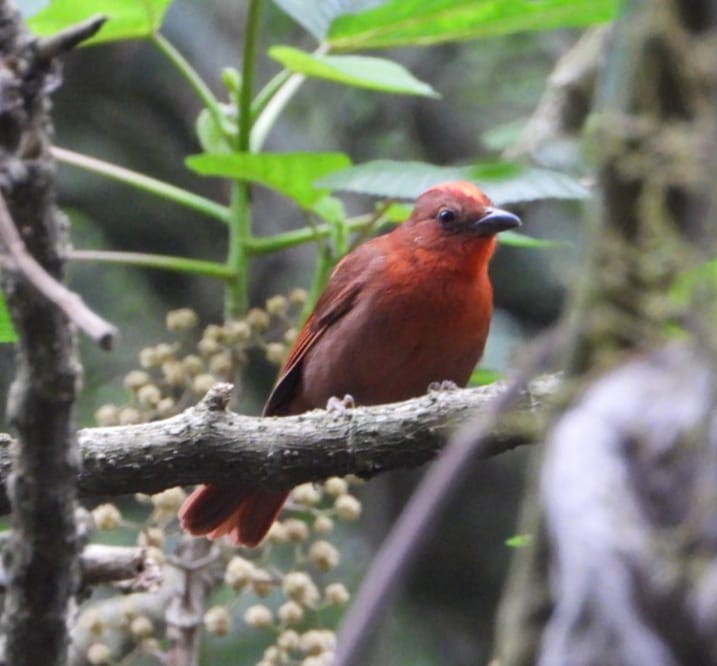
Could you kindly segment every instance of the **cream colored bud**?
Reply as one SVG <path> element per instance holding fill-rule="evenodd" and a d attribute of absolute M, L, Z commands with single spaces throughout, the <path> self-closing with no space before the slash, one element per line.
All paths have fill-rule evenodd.
<path fill-rule="evenodd" d="M 229 632 L 231 625 L 231 618 L 227 609 L 222 606 L 215 606 L 208 609 L 204 615 L 203 620 L 205 628 L 210 635 L 223 636 Z"/>
<path fill-rule="evenodd" d="M 300 643 L 300 636 L 294 629 L 284 629 L 279 635 L 277 639 L 277 644 L 282 650 L 289 651 L 294 651 L 299 649 Z M 281 608 L 278 613 L 281 617 Z"/>
<path fill-rule="evenodd" d="M 153 408 L 158 404 L 162 397 L 160 389 L 155 384 L 147 384 L 141 387 L 137 392 L 137 397 L 139 404 L 146 408 Z"/>
<path fill-rule="evenodd" d="M 151 368 L 157 366 L 159 363 L 159 357 L 154 347 L 148 347 L 142 349 L 139 353 L 139 362 L 141 367 L 146 368 Z"/>
<path fill-rule="evenodd" d="M 273 625 L 274 619 L 272 611 L 266 605 L 255 605 L 248 607 L 244 614 L 244 620 L 247 625 L 253 628 L 268 628 Z"/>
<path fill-rule="evenodd" d="M 266 648 L 263 654 L 263 660 L 264 660 L 272 664 L 278 664 L 281 657 L 281 652 L 277 646 L 271 646 Z"/>
<path fill-rule="evenodd" d="M 289 291 L 288 295 L 288 299 L 292 304 L 297 305 L 302 305 L 306 302 L 307 298 L 307 293 L 305 289 L 299 288 L 294 288 Z"/>
<path fill-rule="evenodd" d="M 281 365 L 284 361 L 286 353 L 286 348 L 284 344 L 275 342 L 271 342 L 266 345 L 265 353 L 265 357 L 267 361 L 275 365 Z"/>
<path fill-rule="evenodd" d="M 267 299 L 265 305 L 266 312 L 270 315 L 282 317 L 288 312 L 288 301 L 286 297 L 282 295 L 276 295 Z"/>
<path fill-rule="evenodd" d="M 278 615 L 281 622 L 287 625 L 294 625 L 300 623 L 304 617 L 304 609 L 300 604 L 293 600 L 289 600 L 280 606 L 278 610 Z"/>
<path fill-rule="evenodd" d="M 333 653 L 326 652 L 316 655 L 312 655 L 305 658 L 300 662 L 300 666 L 331 666 L 333 659 Z"/>
<path fill-rule="evenodd" d="M 313 527 L 314 532 L 321 535 L 325 535 L 330 534 L 333 530 L 334 526 L 334 522 L 331 518 L 327 516 L 322 514 L 322 515 L 317 516 L 314 522 Z"/>
<path fill-rule="evenodd" d="M 165 319 L 165 323 L 168 330 L 172 332 L 176 332 L 190 330 L 196 326 L 198 322 L 198 317 L 195 311 L 189 308 L 179 308 L 181 309 L 172 310 L 167 313 Z"/>
<path fill-rule="evenodd" d="M 350 594 L 344 584 L 340 583 L 332 583 L 327 585 L 324 591 L 324 599 L 328 605 L 343 606 L 350 600 Z"/>
<path fill-rule="evenodd" d="M 221 345 L 216 339 L 204 337 L 197 343 L 197 348 L 201 355 L 206 357 L 214 354 L 221 350 Z"/>
<path fill-rule="evenodd" d="M 164 564 L 166 559 L 164 553 L 160 548 L 156 547 L 146 547 L 146 558 L 154 563 L 160 567 Z"/>
<path fill-rule="evenodd" d="M 309 537 L 309 529 L 306 523 L 297 519 L 288 519 L 283 521 L 284 527 L 288 541 L 292 543 L 302 543 Z"/>
<path fill-rule="evenodd" d="M 352 474 L 348 474 L 345 478 L 351 486 L 358 487 L 365 485 L 366 481 L 362 478 L 356 475 Z"/>
<path fill-rule="evenodd" d="M 152 621 L 147 616 L 141 615 L 136 617 L 131 621 L 130 628 L 130 632 L 136 637 L 141 639 L 146 638 L 152 635 L 154 631 L 154 627 Z"/>
<path fill-rule="evenodd" d="M 135 391 L 150 382 L 150 377 L 147 372 L 140 370 L 133 370 L 126 374 L 123 381 L 125 388 Z"/>
<path fill-rule="evenodd" d="M 295 342 L 298 334 L 298 332 L 296 328 L 293 327 L 286 330 L 283 336 L 283 339 L 286 344 L 290 346 Z"/>
<path fill-rule="evenodd" d="M 218 341 L 222 341 L 224 338 L 224 331 L 222 327 L 218 325 L 214 324 L 210 324 L 204 329 L 202 338 Z"/>
<path fill-rule="evenodd" d="M 251 336 L 251 328 L 247 322 L 242 320 L 233 320 L 228 322 L 224 325 L 225 331 L 225 336 L 228 343 L 235 344 L 241 344 L 250 340 Z"/>
<path fill-rule="evenodd" d="M 309 575 L 302 571 L 294 571 L 286 574 L 282 583 L 282 589 L 287 597 L 306 606 L 310 606 L 316 603 L 319 597 L 318 589 Z"/>
<path fill-rule="evenodd" d="M 250 582 L 256 566 L 248 560 L 239 556 L 235 556 L 229 562 L 225 571 L 224 582 L 236 591 L 240 591 Z"/>
<path fill-rule="evenodd" d="M 204 395 L 217 383 L 217 379 L 212 374 L 204 373 L 195 377 L 192 383 L 192 388 L 194 392 L 200 395 Z"/>
<path fill-rule="evenodd" d="M 181 361 L 183 367 L 186 373 L 192 376 L 196 376 L 202 371 L 203 367 L 203 362 L 199 356 L 191 354 L 184 357 Z"/>
<path fill-rule="evenodd" d="M 159 364 L 162 364 L 169 361 L 174 359 L 177 347 L 174 345 L 166 343 L 159 343 L 155 348 Z"/>
<path fill-rule="evenodd" d="M 246 319 L 247 323 L 255 330 L 260 332 L 265 330 L 268 328 L 270 321 L 270 317 L 265 311 L 258 308 L 253 308 L 249 310 Z"/>
<path fill-rule="evenodd" d="M 323 571 L 327 571 L 336 567 L 340 560 L 340 555 L 338 550 L 330 543 L 324 540 L 319 540 L 312 544 L 309 550 L 309 559 L 316 567 Z"/>
<path fill-rule="evenodd" d="M 87 651 L 87 661 L 94 666 L 106 664 L 110 663 L 112 655 L 110 649 L 106 644 L 97 642 L 90 645 Z"/>
<path fill-rule="evenodd" d="M 321 492 L 313 483 L 304 483 L 294 488 L 292 492 L 292 497 L 295 502 L 307 506 L 314 506 L 320 502 L 322 497 Z"/>
<path fill-rule="evenodd" d="M 168 417 L 172 415 L 176 412 L 176 404 L 173 398 L 169 397 L 165 397 L 160 400 L 156 407 L 157 414 L 161 417 L 164 418 Z"/>
<path fill-rule="evenodd" d="M 230 352 L 224 351 L 211 356 L 209 363 L 209 367 L 212 373 L 216 376 L 226 377 L 230 376 L 233 371 L 233 364 Z"/>
<path fill-rule="evenodd" d="M 111 503 L 107 503 L 96 506 L 91 512 L 94 524 L 99 530 L 112 530 L 118 527 L 122 519 L 121 513 L 117 507 Z"/>
<path fill-rule="evenodd" d="M 151 501 L 154 507 L 160 510 L 171 512 L 177 511 L 186 497 L 186 494 L 181 487 L 173 487 L 152 495 L 151 497 Z"/>
<path fill-rule="evenodd" d="M 327 494 L 333 497 L 338 497 L 347 493 L 348 491 L 348 482 L 340 477 L 331 477 L 324 482 L 324 489 Z"/>
<path fill-rule="evenodd" d="M 260 597 L 266 597 L 274 590 L 276 583 L 274 579 L 269 572 L 263 569 L 255 569 L 251 577 L 251 584 L 253 592 Z"/>
<path fill-rule="evenodd" d="M 110 404 L 104 404 L 96 410 L 94 415 L 95 421 L 99 427 L 113 426 L 119 424 L 119 409 L 116 405 Z"/>
<path fill-rule="evenodd" d="M 133 407 L 124 407 L 119 411 L 118 418 L 119 425 L 134 425 L 142 422 L 143 418 L 141 412 L 137 409 Z"/>
<path fill-rule="evenodd" d="M 338 497 L 335 502 L 334 506 L 338 517 L 342 520 L 347 521 L 357 521 L 361 514 L 361 503 L 352 495 L 347 494 Z"/>
<path fill-rule="evenodd" d="M 173 387 L 180 387 L 184 385 L 186 381 L 187 374 L 185 371 L 184 362 L 177 360 L 171 360 L 162 364 L 162 373 L 167 384 Z"/>
<path fill-rule="evenodd" d="M 269 542 L 275 544 L 280 544 L 287 543 L 288 537 L 286 529 L 284 525 L 281 521 L 275 521 L 272 525 L 266 537 Z"/>
<path fill-rule="evenodd" d="M 334 632 L 326 629 L 312 629 L 303 633 L 300 637 L 300 647 L 301 651 L 308 655 L 319 655 L 325 652 L 330 651 L 335 649 L 336 640 Z"/>

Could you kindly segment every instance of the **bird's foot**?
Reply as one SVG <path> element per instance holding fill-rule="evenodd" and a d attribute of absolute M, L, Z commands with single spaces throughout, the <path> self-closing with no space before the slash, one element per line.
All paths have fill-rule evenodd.
<path fill-rule="evenodd" d="M 335 396 L 331 396 L 327 402 L 326 410 L 332 413 L 346 416 L 349 410 L 355 408 L 356 404 L 352 395 L 347 394 L 342 398 Z"/>
<path fill-rule="evenodd" d="M 459 386 L 455 382 L 451 380 L 442 380 L 441 382 L 437 381 L 431 382 L 428 386 L 428 392 L 431 393 L 436 392 L 451 391 L 458 390 Z"/>

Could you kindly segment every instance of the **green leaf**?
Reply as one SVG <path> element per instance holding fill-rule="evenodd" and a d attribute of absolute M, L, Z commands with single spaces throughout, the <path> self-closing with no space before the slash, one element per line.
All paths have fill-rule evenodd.
<path fill-rule="evenodd" d="M 505 544 L 506 545 L 511 548 L 523 548 L 528 546 L 532 543 L 533 539 L 533 534 L 518 534 L 506 539 Z"/>
<path fill-rule="evenodd" d="M 471 374 L 469 381 L 469 386 L 481 386 L 491 384 L 501 379 L 501 374 L 495 371 L 486 368 L 482 368 L 475 368 Z"/>
<path fill-rule="evenodd" d="M 0 343 L 11 343 L 17 341 L 17 335 L 12 324 L 5 302 L 4 296 L 0 291 Z"/>
<path fill-rule="evenodd" d="M 587 26 L 612 20 L 617 14 L 620 0 L 392 0 L 385 5 L 356 15 L 338 17 L 331 25 L 327 40 L 333 50 L 341 51 L 415 45 L 431 45 L 446 42 L 496 36 L 528 31 Z"/>
<path fill-rule="evenodd" d="M 198 115 L 195 124 L 195 130 L 201 146 L 206 153 L 228 153 L 232 151 L 232 147 L 227 139 L 226 133 L 219 127 L 211 113 L 208 109 L 202 109 Z M 236 114 L 231 107 L 224 105 L 220 105 L 220 108 L 225 115 L 225 120 L 228 129 L 232 134 L 236 134 Z"/>
<path fill-rule="evenodd" d="M 528 236 L 519 232 L 511 231 L 504 231 L 499 234 L 498 239 L 500 243 L 509 246 L 521 248 L 542 249 L 552 249 L 569 247 L 572 245 L 569 241 L 540 239 Z"/>
<path fill-rule="evenodd" d="M 172 0 L 52 0 L 49 4 L 28 21 L 30 28 L 38 35 L 49 35 L 97 14 L 105 14 L 110 18 L 95 36 L 83 43 L 83 45 L 119 40 L 142 38 L 148 37 L 160 28 L 166 11 Z"/>
<path fill-rule="evenodd" d="M 346 213 L 343 203 L 340 199 L 326 195 L 319 199 L 311 208 L 314 213 L 326 221 L 335 224 L 342 224 L 346 219 Z"/>
<path fill-rule="evenodd" d="M 343 190 L 390 198 L 414 199 L 424 191 L 438 184 L 452 181 L 465 180 L 477 183 L 496 205 L 551 198 L 582 199 L 589 197 L 589 191 L 574 178 L 564 173 L 544 169 L 532 168 L 500 162 L 458 167 L 438 166 L 420 162 L 403 162 L 387 160 L 375 160 L 330 174 L 317 181 L 316 185 L 334 190 Z"/>
<path fill-rule="evenodd" d="M 274 0 L 275 4 L 313 35 L 319 42 L 323 41 L 328 31 L 330 24 L 339 16 L 352 13 L 358 13 L 384 4 L 387 0 Z"/>
<path fill-rule="evenodd" d="M 300 50 L 284 46 L 276 46 L 269 50 L 269 56 L 278 61 L 291 71 L 347 85 L 390 93 L 438 97 L 440 96 L 430 85 L 417 79 L 401 65 L 393 61 L 381 58 L 351 55 L 342 56 L 320 55 L 313 55 Z"/>
<path fill-rule="evenodd" d="M 309 209 L 328 193 L 328 188 L 314 186 L 314 182 L 322 176 L 352 164 L 350 160 L 344 153 L 235 153 L 231 154 L 213 153 L 206 153 L 188 157 L 186 161 L 187 167 L 201 175 L 223 177 L 254 182 L 278 191 L 291 198 L 302 208 Z"/>

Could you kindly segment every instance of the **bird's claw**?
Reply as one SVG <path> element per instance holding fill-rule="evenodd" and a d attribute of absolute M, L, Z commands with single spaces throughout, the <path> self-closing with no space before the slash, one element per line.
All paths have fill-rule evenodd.
<path fill-rule="evenodd" d="M 459 386 L 455 382 L 451 380 L 442 380 L 441 382 L 437 381 L 431 382 L 428 386 L 428 393 L 436 392 L 451 391 L 458 390 Z"/>
<path fill-rule="evenodd" d="M 352 395 L 348 394 L 341 398 L 332 395 L 327 402 L 326 409 L 329 412 L 345 416 L 349 410 L 355 408 L 356 404 Z"/>

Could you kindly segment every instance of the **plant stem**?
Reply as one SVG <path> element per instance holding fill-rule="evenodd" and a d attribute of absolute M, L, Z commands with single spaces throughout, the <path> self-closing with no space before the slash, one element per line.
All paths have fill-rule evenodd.
<path fill-rule="evenodd" d="M 151 40 L 176 68 L 193 89 L 204 105 L 209 111 L 218 129 L 227 136 L 231 136 L 231 132 L 227 130 L 226 123 L 217 99 L 199 74 L 177 49 L 159 31 L 152 34 Z"/>
<path fill-rule="evenodd" d="M 168 270 L 229 281 L 234 276 L 227 266 L 215 262 L 191 259 L 183 257 L 133 252 L 89 250 L 71 250 L 67 257 L 72 261 L 115 263 L 138 266 L 153 269 Z"/>
<path fill-rule="evenodd" d="M 57 160 L 66 164 L 108 177 L 136 188 L 174 202 L 227 224 L 229 216 L 229 209 L 206 198 L 175 186 L 131 170 L 88 156 L 55 146 L 50 149 Z"/>
<path fill-rule="evenodd" d="M 252 237 L 246 245 L 250 255 L 255 256 L 261 256 L 323 238 L 329 236 L 333 230 L 333 226 L 328 224 L 321 224 L 314 226 L 309 226 L 264 237 Z M 367 226 L 377 226 L 374 214 L 360 215 L 345 222 L 347 232 L 361 231 Z"/>
<path fill-rule="evenodd" d="M 225 294 L 225 316 L 229 318 L 238 316 L 248 309 L 248 282 L 250 266 L 250 256 L 248 248 L 252 235 L 250 200 L 250 187 L 248 181 L 236 181 L 232 184 L 231 193 L 229 228 L 229 247 L 227 263 L 234 277 L 227 283 Z M 250 152 L 252 93 L 260 8 L 262 0 L 250 0 L 248 10 L 242 64 L 242 84 L 239 95 L 238 121 L 239 127 L 235 146 L 239 152 Z"/>

